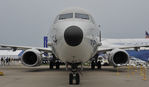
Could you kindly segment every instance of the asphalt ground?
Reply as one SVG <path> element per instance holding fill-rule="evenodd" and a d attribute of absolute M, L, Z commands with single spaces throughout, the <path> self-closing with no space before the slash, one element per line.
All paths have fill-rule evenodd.
<path fill-rule="evenodd" d="M 0 76 L 0 87 L 149 87 L 149 71 L 147 68 L 146 71 L 145 78 L 144 80 L 143 69 L 142 70 L 139 68 L 134 68 L 122 67 L 117 69 L 116 67 L 114 70 L 114 68 L 110 66 L 106 66 L 102 67 L 102 70 L 91 70 L 89 66 L 86 66 L 83 71 L 80 72 L 80 85 L 69 85 L 69 81 L 68 83 L 69 77 L 69 71 L 66 71 L 64 66 L 59 70 L 49 70 L 49 67 L 44 65 L 45 66 L 33 67 L 34 68 L 26 67 L 25 66 L 18 64 L 20 65 L 4 66 L 0 66 L 0 71 L 4 73 L 4 76 Z"/>

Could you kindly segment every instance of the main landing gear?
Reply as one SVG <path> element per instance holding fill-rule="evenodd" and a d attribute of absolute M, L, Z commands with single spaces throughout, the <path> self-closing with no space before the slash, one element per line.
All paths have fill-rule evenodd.
<path fill-rule="evenodd" d="M 78 64 L 71 64 L 71 73 L 69 73 L 69 84 L 72 85 L 75 81 L 75 84 L 78 84 L 76 85 L 80 84 L 80 74 L 78 72 L 78 66 L 77 68 Z"/>
<path fill-rule="evenodd" d="M 99 60 L 98 62 L 93 60 L 91 63 L 91 69 L 94 70 L 95 68 L 96 65 L 98 69 L 101 69 L 101 62 Z"/>
<path fill-rule="evenodd" d="M 101 69 L 101 62 L 98 57 L 99 54 L 95 54 L 95 55 L 91 60 L 91 69 L 94 70 L 96 66 L 98 68 L 96 69 Z"/>
<path fill-rule="evenodd" d="M 63 65 L 63 63 L 57 58 L 56 57 L 53 53 L 51 59 L 50 57 L 49 68 L 51 69 L 55 68 L 53 67 L 56 66 L 56 69 L 60 69 L 60 65 Z"/>
<path fill-rule="evenodd" d="M 53 67 L 56 66 L 56 69 L 60 69 L 61 62 L 57 61 L 50 61 L 49 68 L 51 69 L 55 68 Z"/>

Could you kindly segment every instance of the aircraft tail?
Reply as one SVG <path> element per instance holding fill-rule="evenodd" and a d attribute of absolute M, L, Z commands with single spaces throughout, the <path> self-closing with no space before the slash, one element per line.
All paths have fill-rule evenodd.
<path fill-rule="evenodd" d="M 149 38 L 149 34 L 146 30 L 145 33 L 145 38 Z"/>

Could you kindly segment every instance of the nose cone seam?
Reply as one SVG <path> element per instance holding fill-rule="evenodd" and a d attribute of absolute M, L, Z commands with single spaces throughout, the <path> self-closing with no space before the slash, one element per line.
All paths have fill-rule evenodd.
<path fill-rule="evenodd" d="M 70 46 L 78 46 L 80 43 L 81 45 L 81 43 L 83 39 L 83 32 L 80 27 L 76 26 L 71 26 L 67 28 L 64 32 L 64 38 L 66 43 Z"/>

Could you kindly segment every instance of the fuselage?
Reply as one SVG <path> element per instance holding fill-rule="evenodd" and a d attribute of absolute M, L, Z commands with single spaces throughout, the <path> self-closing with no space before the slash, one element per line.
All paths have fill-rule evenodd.
<path fill-rule="evenodd" d="M 92 16 L 83 10 L 77 9 L 68 9 L 70 10 L 65 10 L 60 13 L 56 18 L 53 24 L 53 28 L 52 28 L 50 36 L 52 41 L 54 53 L 56 56 L 64 62 L 73 63 L 81 63 L 86 61 L 90 59 L 95 53 L 97 48 L 97 43 L 99 43 L 99 39 L 97 38 L 99 35 L 99 30 L 95 23 L 94 22 Z"/>
<path fill-rule="evenodd" d="M 104 47 L 111 47 L 109 48 L 114 47 L 115 48 L 129 46 L 138 46 L 149 45 L 149 39 L 139 38 L 135 38 L 137 39 L 104 39 L 101 41 Z M 147 49 L 148 49 L 148 48 L 147 47 Z"/>

